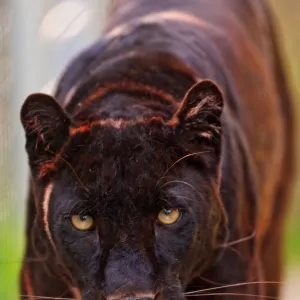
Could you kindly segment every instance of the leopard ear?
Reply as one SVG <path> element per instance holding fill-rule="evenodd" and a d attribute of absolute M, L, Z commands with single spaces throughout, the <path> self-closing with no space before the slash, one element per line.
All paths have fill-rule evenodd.
<path fill-rule="evenodd" d="M 26 137 L 26 149 L 28 156 L 30 166 L 34 176 L 42 164 L 46 162 L 51 161 L 60 150 L 67 139 L 69 135 L 69 128 L 72 123 L 60 105 L 56 102 L 54 98 L 48 95 L 40 93 L 31 94 L 25 101 L 21 109 L 21 121 L 25 131 Z"/>
<path fill-rule="evenodd" d="M 192 131 L 200 138 L 215 142 L 220 140 L 221 134 L 221 116 L 223 109 L 223 97 L 222 93 L 218 87 L 213 81 L 207 80 L 202 80 L 191 87 L 187 92 L 180 106 L 174 116 L 173 120 L 185 129 Z"/>

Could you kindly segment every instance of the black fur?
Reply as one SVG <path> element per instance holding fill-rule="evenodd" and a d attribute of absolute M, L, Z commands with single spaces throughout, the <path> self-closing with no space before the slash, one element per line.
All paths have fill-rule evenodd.
<path fill-rule="evenodd" d="M 117 35 L 110 34 L 74 59 L 61 78 L 54 99 L 48 95 L 34 94 L 29 96 L 22 107 L 21 119 L 26 132 L 26 144 L 32 175 L 29 201 L 28 240 L 22 275 L 22 292 L 44 297 L 75 297 L 74 287 L 78 289 L 83 300 L 128 298 L 185 299 L 184 292 L 240 282 L 270 280 L 279 280 L 281 275 L 280 250 L 275 258 L 276 272 L 270 272 L 272 265 L 263 261 L 267 247 L 261 247 L 272 234 L 272 228 L 280 228 L 284 214 L 272 219 L 274 208 L 285 199 L 276 199 L 276 193 L 280 190 L 287 194 L 292 177 L 291 171 L 279 185 L 279 177 L 290 168 L 293 155 L 292 124 L 288 95 L 284 95 L 286 89 L 274 74 L 279 64 L 278 58 L 270 59 L 276 51 L 274 36 L 263 36 L 262 28 L 272 26 L 264 19 L 266 15 L 264 1 L 246 1 L 244 7 L 239 0 L 189 1 L 131 1 L 116 6 L 107 31 L 128 22 L 128 27 Z M 216 290 L 224 296 L 212 296 L 207 299 L 231 299 L 230 293 L 237 293 L 278 296 L 279 288 L 253 284 Z M 91 231 L 79 231 L 72 226 L 71 215 L 91 215 L 97 224 Z M 180 216 L 176 223 L 167 226 L 158 222 L 157 215 L 163 208 L 179 208 Z M 175 10 L 178 18 L 144 22 L 137 18 L 156 12 L 171 12 Z M 188 22 L 180 19 L 183 13 L 188 13 Z M 283 237 L 282 233 L 277 235 L 279 247 Z M 49 202 L 45 201 L 50 186 L 51 192 Z"/>

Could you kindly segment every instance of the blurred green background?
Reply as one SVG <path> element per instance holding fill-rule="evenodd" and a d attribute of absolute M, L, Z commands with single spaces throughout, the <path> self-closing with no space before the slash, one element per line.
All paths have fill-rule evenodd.
<path fill-rule="evenodd" d="M 300 30 L 300 1 L 296 0 L 290 0 L 286 1 L 278 0 L 271 0 L 275 12 L 277 16 L 279 28 L 281 32 L 281 46 L 286 55 L 285 57 L 286 71 L 290 79 L 292 89 L 294 93 L 295 101 L 295 107 L 297 115 L 297 126 L 300 137 L 300 123 L 299 118 L 300 108 L 299 104 L 300 88 Z M 290 211 L 290 215 L 286 229 L 287 231 L 285 248 L 286 256 L 286 288 L 282 299 L 300 299 L 300 285 L 300 226 L 300 172 L 299 157 L 296 163 L 298 172 L 298 179 L 295 184 L 294 189 L 293 202 Z M 298 139 L 297 148 L 297 153 L 300 153 L 300 139 Z"/>
<path fill-rule="evenodd" d="M 295 107 L 298 118 L 297 117 L 299 137 L 300 135 L 299 108 L 300 82 L 300 22 L 300 1 L 296 0 L 282 1 L 280 0 L 270 1 L 273 5 L 277 18 L 280 32 L 281 46 L 286 56 L 284 56 L 287 74 L 290 80 L 290 85 L 294 93 L 295 103 Z M 300 184 L 295 184 L 294 191 L 293 204 L 290 211 L 290 216 L 287 228 L 286 253 L 286 259 L 287 263 L 290 267 L 299 266 L 300 262 Z M 300 174 L 299 159 L 295 164 L 297 164 L 298 174 Z M 298 141 L 298 154 L 300 149 L 300 138 Z"/>
<path fill-rule="evenodd" d="M 78 6 L 73 6 L 74 16 L 69 16 L 69 22 L 64 30 L 58 30 L 57 36 L 51 34 L 44 23 L 43 33 L 46 38 L 41 44 L 37 42 L 41 33 L 36 31 L 37 24 L 43 20 L 47 12 L 54 4 L 73 1 L 41 0 L 0 0 L 0 300 L 13 300 L 18 299 L 18 275 L 23 248 L 24 217 L 25 207 L 24 202 L 27 188 L 24 179 L 27 173 L 26 164 L 26 158 L 23 150 L 24 146 L 23 133 L 19 123 L 19 110 L 23 99 L 31 92 L 39 90 L 51 91 L 55 78 L 59 75 L 67 61 L 79 50 L 94 40 L 103 25 L 99 26 L 99 19 L 104 22 L 106 5 L 105 1 L 89 1 L 73 0 Z M 270 0 L 277 18 L 282 49 L 284 53 L 286 72 L 290 79 L 290 84 L 294 94 L 296 104 L 295 108 L 299 114 L 300 76 L 300 0 Z M 295 183 L 292 205 L 286 231 L 285 255 L 286 267 L 286 282 L 282 299 L 286 300 L 299 299 L 300 265 L 300 184 Z M 44 76 L 38 76 L 31 70 L 37 67 Z M 53 12 L 55 20 L 59 20 L 59 11 Z M 70 7 L 65 7 L 63 17 L 68 19 L 66 15 L 66 10 L 71 11 Z M 300 174 L 299 160 L 295 163 Z M 298 120 L 298 131 L 300 134 L 300 124 Z M 43 8 L 39 7 L 43 1 Z M 26 21 L 31 20 L 31 25 Z M 300 141 L 297 148 L 300 149 Z"/>

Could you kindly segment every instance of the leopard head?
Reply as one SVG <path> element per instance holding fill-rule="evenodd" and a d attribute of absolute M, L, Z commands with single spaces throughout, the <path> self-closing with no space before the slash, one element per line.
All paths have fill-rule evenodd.
<path fill-rule="evenodd" d="M 33 94 L 28 97 L 21 110 L 21 118 L 26 134 L 26 145 L 36 200 L 42 219 L 49 246 L 64 263 L 71 276 L 70 281 L 80 289 L 83 299 L 183 299 L 185 287 L 207 267 L 213 258 L 216 246 L 221 238 L 225 221 L 219 196 L 221 153 L 221 118 L 223 106 L 223 96 L 216 84 L 204 79 L 190 88 L 170 120 L 153 117 L 146 119 L 123 120 L 110 119 L 82 122 L 71 116 L 50 96 L 43 94 Z"/>

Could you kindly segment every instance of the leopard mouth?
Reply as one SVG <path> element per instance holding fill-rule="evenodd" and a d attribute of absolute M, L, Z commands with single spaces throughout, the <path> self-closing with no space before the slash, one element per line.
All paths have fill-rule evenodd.
<path fill-rule="evenodd" d="M 149 292 L 147 293 L 128 293 L 124 295 L 114 295 L 108 296 L 104 299 L 109 300 L 163 300 L 162 294 L 161 292 L 153 293 Z"/>

